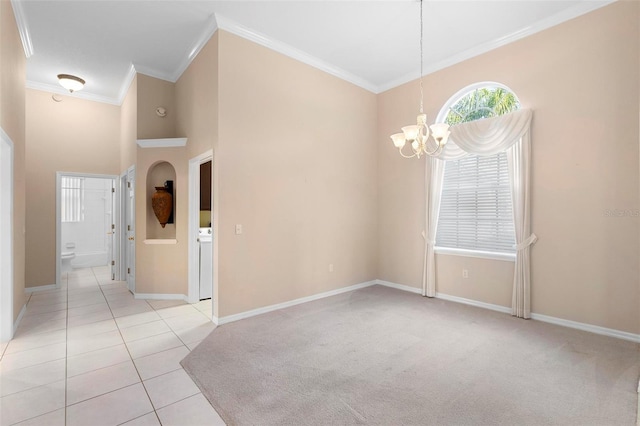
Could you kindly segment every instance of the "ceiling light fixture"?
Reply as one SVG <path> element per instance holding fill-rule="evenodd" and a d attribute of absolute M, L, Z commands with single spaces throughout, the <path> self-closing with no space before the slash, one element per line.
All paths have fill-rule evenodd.
<path fill-rule="evenodd" d="M 445 123 L 437 123 L 427 127 L 427 117 L 423 110 L 423 1 L 420 0 L 420 112 L 417 117 L 417 125 L 413 125 L 402 127 L 402 133 L 397 133 L 390 136 L 394 145 L 399 151 L 401 156 L 405 158 L 420 157 L 424 154 L 431 156 L 437 156 L 442 150 L 447 142 L 450 133 L 449 126 Z M 408 155 L 404 154 L 402 150 L 406 144 L 406 142 L 410 142 L 411 148 L 414 154 Z M 429 142 L 430 133 L 436 145 L 431 151 L 428 146 L 434 144 Z M 429 131 L 430 126 L 431 132 Z"/>
<path fill-rule="evenodd" d="M 81 90 L 85 84 L 85 80 L 76 76 L 67 74 L 58 74 L 57 77 L 61 85 L 71 93 Z"/>

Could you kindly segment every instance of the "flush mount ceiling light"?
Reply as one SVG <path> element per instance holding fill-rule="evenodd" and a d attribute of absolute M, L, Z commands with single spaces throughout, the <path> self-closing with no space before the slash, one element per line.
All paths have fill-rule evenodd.
<path fill-rule="evenodd" d="M 450 133 L 448 124 L 442 123 L 437 123 L 427 127 L 427 117 L 423 110 L 423 15 L 423 1 L 420 0 L 420 111 L 417 117 L 417 125 L 413 125 L 402 127 L 402 133 L 397 133 L 390 136 L 395 146 L 399 151 L 401 156 L 408 158 L 416 157 L 419 158 L 424 154 L 431 156 L 437 156 L 442 150 L 447 142 Z M 411 148 L 413 152 L 411 155 L 407 155 L 402 152 L 406 142 L 410 142 Z M 428 146 L 434 143 L 429 144 L 429 139 L 430 133 L 436 146 L 431 150 Z"/>
<path fill-rule="evenodd" d="M 61 85 L 71 93 L 81 90 L 85 84 L 85 80 L 73 75 L 65 74 L 58 74 L 57 77 Z"/>

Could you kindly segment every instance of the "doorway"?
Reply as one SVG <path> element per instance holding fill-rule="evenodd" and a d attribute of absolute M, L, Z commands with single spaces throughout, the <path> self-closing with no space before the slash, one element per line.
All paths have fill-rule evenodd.
<path fill-rule="evenodd" d="M 14 320 L 13 307 L 14 303 L 13 298 L 13 143 L 5 132 L 0 128 L 0 342 L 8 342 L 13 336 Z"/>
<path fill-rule="evenodd" d="M 217 280 L 218 275 L 217 270 L 217 209 L 216 170 L 213 151 L 211 150 L 189 160 L 189 215 L 188 256 L 189 260 L 188 283 L 188 303 L 196 303 L 203 299 L 211 299 L 213 315 L 215 319 L 217 302 L 216 298 Z M 205 287 L 201 287 L 201 282 L 205 283 Z"/>
<path fill-rule="evenodd" d="M 57 249 L 57 278 L 56 285 L 59 289 L 63 276 L 77 268 L 87 268 L 103 266 L 110 266 L 112 279 L 115 279 L 115 272 L 118 247 L 116 229 L 116 176 L 61 172 L 57 172 Z"/>

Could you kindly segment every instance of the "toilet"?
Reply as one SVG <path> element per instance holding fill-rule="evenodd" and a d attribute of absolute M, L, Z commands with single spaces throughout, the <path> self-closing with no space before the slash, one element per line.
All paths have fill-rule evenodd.
<path fill-rule="evenodd" d="M 75 252 L 62 252 L 61 255 L 61 273 L 66 273 L 71 271 L 72 269 L 71 261 L 76 257 Z"/>

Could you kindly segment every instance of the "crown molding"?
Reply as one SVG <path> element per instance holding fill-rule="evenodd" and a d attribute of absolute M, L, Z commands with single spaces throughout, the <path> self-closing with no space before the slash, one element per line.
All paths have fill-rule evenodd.
<path fill-rule="evenodd" d="M 33 46 L 30 35 L 21 0 L 11 0 L 12 5 L 15 18 L 19 33 L 25 53 L 27 59 L 31 57 L 34 53 Z"/>
<path fill-rule="evenodd" d="M 136 75 L 136 70 L 135 65 L 131 64 L 123 82 L 120 89 L 118 97 L 118 105 L 122 105 L 132 83 Z"/>
<path fill-rule="evenodd" d="M 212 14 L 208 19 L 205 28 L 200 35 L 187 54 L 183 58 L 180 64 L 173 74 L 171 81 L 176 83 L 182 75 L 215 33 L 218 29 L 218 25 L 216 15 Z"/>
<path fill-rule="evenodd" d="M 138 64 L 134 63 L 133 65 L 137 73 L 146 75 L 155 78 L 166 81 L 173 82 L 173 74 L 169 74 L 165 72 L 159 71 L 153 68 Z"/>
<path fill-rule="evenodd" d="M 435 63 L 426 65 L 423 75 L 427 75 L 480 55 L 485 53 L 565 22 L 613 3 L 618 0 L 603 0 L 601 1 L 589 1 L 581 2 L 577 5 L 573 7 L 541 20 L 530 26 L 503 37 L 487 42 L 444 59 Z M 417 79 L 419 73 L 413 72 L 400 77 L 380 86 L 377 93 L 380 93 Z"/>
<path fill-rule="evenodd" d="M 217 14 L 215 16 L 218 28 L 226 31 L 275 51 L 318 69 L 374 93 L 378 93 L 378 87 L 372 83 L 364 79 L 332 65 L 322 60 L 297 49 L 289 45 L 252 30 L 237 23 L 223 16 Z"/>
<path fill-rule="evenodd" d="M 26 88 L 58 94 L 91 101 L 105 103 L 119 106 L 121 103 L 116 99 L 104 96 L 94 94 L 89 92 L 79 91 L 74 92 L 71 94 L 66 90 L 60 86 L 26 80 Z"/>

